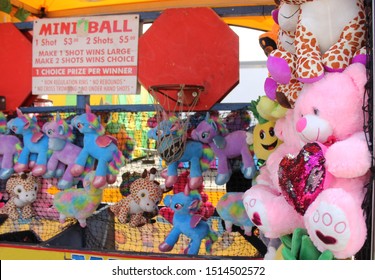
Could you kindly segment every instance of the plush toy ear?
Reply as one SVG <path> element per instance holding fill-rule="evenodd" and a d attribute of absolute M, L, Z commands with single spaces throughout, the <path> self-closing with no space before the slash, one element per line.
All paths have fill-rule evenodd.
<path fill-rule="evenodd" d="M 18 108 L 16 108 L 17 115 L 19 118 L 23 117 L 22 111 Z"/>
<path fill-rule="evenodd" d="M 86 110 L 86 114 L 91 113 L 91 109 L 89 105 L 87 103 L 85 108 Z"/>
<path fill-rule="evenodd" d="M 48 122 L 46 123 L 44 123 L 42 127 L 42 131 L 45 133 L 46 133 Z"/>
<path fill-rule="evenodd" d="M 27 121 L 24 126 L 24 129 L 28 129 L 30 125 L 30 121 Z"/>
<path fill-rule="evenodd" d="M 212 121 L 211 125 L 214 129 L 216 133 L 218 131 L 218 127 L 215 121 Z"/>
<path fill-rule="evenodd" d="M 157 127 L 150 129 L 147 133 L 147 137 L 151 139 L 156 139 L 157 137 L 156 138 L 156 133 Z"/>
<path fill-rule="evenodd" d="M 170 207 L 171 207 L 172 199 L 172 195 L 169 195 L 165 196 L 165 197 L 163 201 L 165 205 L 165 206 Z"/>
<path fill-rule="evenodd" d="M 194 210 L 198 208 L 199 207 L 200 199 L 195 199 L 190 203 L 189 208 L 189 209 L 193 209 Z"/>
<path fill-rule="evenodd" d="M 164 111 L 162 111 L 162 120 L 168 120 L 168 114 Z"/>
<path fill-rule="evenodd" d="M 358 93 L 360 93 L 362 97 L 362 95 L 365 85 L 367 82 L 366 70 L 365 66 L 361 63 L 355 63 L 350 65 L 345 69 L 345 73 L 351 77 L 354 83 L 358 88 L 359 89 Z"/>
<path fill-rule="evenodd" d="M 208 121 L 210 118 L 210 114 L 208 111 L 206 114 L 205 121 Z"/>
<path fill-rule="evenodd" d="M 60 135 L 64 135 L 65 131 L 64 126 L 63 125 L 59 125 L 57 129 L 58 129 L 59 136 Z"/>

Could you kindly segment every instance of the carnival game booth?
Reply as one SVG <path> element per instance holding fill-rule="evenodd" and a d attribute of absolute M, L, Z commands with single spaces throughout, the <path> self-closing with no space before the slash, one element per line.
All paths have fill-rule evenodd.
<path fill-rule="evenodd" d="M 3 42 L 4 61 L 18 60 L 23 67 L 3 69 L 2 90 L 13 94 L 4 96 L 6 106 L 1 117 L 3 143 L 1 192 L 0 259 L 159 259 L 170 258 L 235 259 L 273 258 L 294 259 L 373 259 L 372 206 L 372 82 L 372 4 L 368 1 L 340 1 L 346 19 L 333 23 L 336 16 L 328 12 L 338 4 L 334 1 L 281 1 L 264 7 L 252 2 L 246 7 L 225 3 L 214 7 L 205 2 L 190 8 L 182 0 L 170 7 L 162 1 L 143 2 L 142 11 L 138 3 L 122 3 L 109 12 L 109 7 L 99 7 L 103 2 L 78 3 L 85 6 L 65 10 L 57 5 L 37 6 L 31 2 L 22 7 L 43 18 L 24 24 L 0 23 L 0 38 L 12 36 L 19 43 Z M 258 98 L 247 103 L 227 104 L 220 102 L 239 85 L 239 37 L 227 26 L 250 15 L 270 18 L 272 9 L 274 22 L 259 38 L 260 47 L 267 56 L 268 77 L 264 77 L 264 90 Z M 77 99 L 74 106 L 37 106 L 41 96 L 52 102 L 61 93 Z M 121 97 L 135 94 L 147 96 L 149 104 L 112 104 Z M 13 88 L 8 86 L 17 74 L 23 82 Z M 311 11 L 318 8 L 326 12 L 324 20 Z M 321 41 L 321 30 L 330 33 L 330 41 Z M 100 105 L 92 105 L 94 97 L 105 96 Z M 12 95 L 23 96 L 15 105 L 10 102 Z M 141 31 L 144 22 L 154 23 L 145 32 Z M 283 15 L 290 13 L 295 16 L 283 21 Z M 324 28 L 328 17 L 331 29 Z M 345 122 L 336 117 L 347 115 Z M 22 53 L 22 59 L 15 58 Z"/>

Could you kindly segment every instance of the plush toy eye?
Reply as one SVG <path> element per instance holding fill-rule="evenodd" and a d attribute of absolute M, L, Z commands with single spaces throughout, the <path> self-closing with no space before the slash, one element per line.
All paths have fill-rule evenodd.
<path fill-rule="evenodd" d="M 202 139 L 204 139 L 208 137 L 209 136 L 209 132 L 203 132 L 201 136 Z"/>
<path fill-rule="evenodd" d="M 314 115 L 318 115 L 319 111 L 317 108 L 313 108 Z"/>
<path fill-rule="evenodd" d="M 78 130 L 79 129 L 83 127 L 83 124 L 82 123 L 78 123 L 77 126 Z"/>
<path fill-rule="evenodd" d="M 174 208 L 178 210 L 182 208 L 184 206 L 182 204 L 178 203 L 176 204 L 175 204 Z"/>
<path fill-rule="evenodd" d="M 145 193 L 141 193 L 140 195 L 142 198 L 146 196 L 146 194 Z"/>
<path fill-rule="evenodd" d="M 260 133 L 259 137 L 260 135 L 260 139 L 264 140 L 263 139 L 265 138 L 265 134 L 264 130 L 261 130 Z"/>
<path fill-rule="evenodd" d="M 47 132 L 48 135 L 52 135 L 54 131 L 53 129 L 49 129 Z"/>
<path fill-rule="evenodd" d="M 163 130 L 157 130 L 156 133 L 157 136 L 159 136 L 163 135 Z"/>
<path fill-rule="evenodd" d="M 17 193 L 21 193 L 22 191 L 19 187 L 16 191 Z"/>
<path fill-rule="evenodd" d="M 269 130 L 269 135 L 272 137 L 274 137 L 275 134 L 274 129 L 272 126 Z"/>

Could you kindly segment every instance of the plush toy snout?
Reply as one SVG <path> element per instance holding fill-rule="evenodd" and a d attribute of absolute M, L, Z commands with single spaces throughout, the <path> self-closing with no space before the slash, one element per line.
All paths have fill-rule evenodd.
<path fill-rule="evenodd" d="M 298 120 L 296 124 L 296 130 L 301 138 L 302 141 L 307 142 L 317 141 L 321 143 L 325 143 L 333 133 L 333 130 L 329 122 L 315 115 L 306 115 Z"/>

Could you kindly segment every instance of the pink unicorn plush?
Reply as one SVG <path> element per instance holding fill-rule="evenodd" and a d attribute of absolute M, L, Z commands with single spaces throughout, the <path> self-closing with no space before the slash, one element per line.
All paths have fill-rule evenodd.
<path fill-rule="evenodd" d="M 22 145 L 20 140 L 16 136 L 12 135 L 8 135 L 6 134 L 8 130 L 7 127 L 5 115 L 0 111 L 0 144 L 1 142 L 0 149 L 0 179 L 4 180 L 9 178 L 14 172 L 14 167 L 13 169 L 14 164 L 17 160 L 22 149 Z"/>
<path fill-rule="evenodd" d="M 81 152 L 82 148 L 72 143 L 74 136 L 72 128 L 67 122 L 60 118 L 60 114 L 56 114 L 56 119 L 44 124 L 42 129 L 45 134 L 49 137 L 48 146 L 53 152 L 47 163 L 47 171 L 43 178 L 50 178 L 54 177 L 55 171 L 60 163 L 67 167 L 57 185 L 59 189 L 65 189 L 69 188 L 77 182 L 79 178 L 77 177 L 75 181 L 71 171 L 76 159 Z M 86 173 L 93 168 L 94 161 L 92 157 L 88 157 L 85 165 Z"/>

